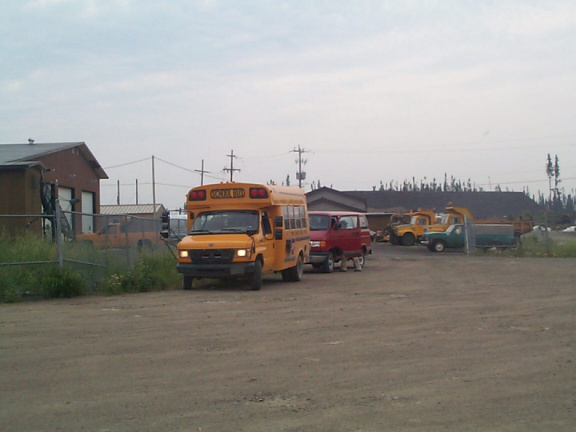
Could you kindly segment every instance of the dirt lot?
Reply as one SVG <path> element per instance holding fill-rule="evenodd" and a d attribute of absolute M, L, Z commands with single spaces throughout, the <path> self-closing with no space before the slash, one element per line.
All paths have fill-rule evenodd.
<path fill-rule="evenodd" d="M 260 293 L 225 285 L 191 291 L 174 291 L 112 297 L 96 297 L 0 306 L 0 431 L 251 431 L 576 431 L 576 259 L 506 259 L 464 256 L 458 253 L 432 254 L 422 247 L 402 248 L 378 243 L 363 272 L 323 274 L 307 269 L 302 283 L 284 283 L 276 274 L 267 279 Z"/>

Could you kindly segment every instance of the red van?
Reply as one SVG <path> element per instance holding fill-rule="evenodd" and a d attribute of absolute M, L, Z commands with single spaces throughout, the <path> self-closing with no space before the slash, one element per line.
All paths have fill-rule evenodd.
<path fill-rule="evenodd" d="M 309 222 L 311 250 L 308 262 L 315 268 L 320 268 L 327 273 L 334 271 L 335 263 L 340 262 L 343 258 L 348 259 L 359 256 L 361 265 L 364 266 L 365 255 L 372 252 L 370 232 L 366 217 L 363 213 L 349 212 L 319 211 L 309 211 Z"/>

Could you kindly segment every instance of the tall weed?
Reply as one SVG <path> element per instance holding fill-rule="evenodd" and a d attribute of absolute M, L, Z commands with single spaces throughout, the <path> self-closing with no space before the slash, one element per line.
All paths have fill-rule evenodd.
<path fill-rule="evenodd" d="M 118 294 L 128 292 L 140 292 L 170 289 L 178 286 L 180 279 L 174 258 L 167 249 L 162 248 L 152 251 L 143 251 L 137 254 L 134 250 L 130 256 L 124 251 L 100 250 L 81 244 L 66 242 L 63 251 L 64 265 L 62 269 L 58 267 L 58 250 L 55 244 L 34 236 L 26 235 L 16 238 L 0 235 L 0 263 L 29 263 L 16 265 L 0 265 L 0 302 L 13 302 L 31 299 L 69 297 L 87 294 Z M 48 264 L 38 264 L 41 262 L 51 262 Z"/>

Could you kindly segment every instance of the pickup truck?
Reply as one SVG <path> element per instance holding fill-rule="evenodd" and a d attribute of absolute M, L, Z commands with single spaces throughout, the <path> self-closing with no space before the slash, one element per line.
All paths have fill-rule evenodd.
<path fill-rule="evenodd" d="M 530 220 L 525 220 L 521 219 L 517 220 L 499 219 L 474 219 L 470 212 L 465 207 L 455 207 L 451 205 L 446 208 L 445 212 L 441 217 L 441 221 L 438 223 L 424 228 L 424 232 L 441 232 L 447 230 L 451 225 L 458 224 L 462 224 L 466 222 L 474 222 L 476 226 L 483 225 L 506 224 L 512 225 L 514 229 L 514 234 L 519 242 L 521 235 L 531 232 L 533 228 L 533 222 Z"/>
<path fill-rule="evenodd" d="M 475 224 L 471 231 L 476 233 L 473 240 L 476 248 L 488 249 L 493 247 L 500 248 L 509 248 L 518 246 L 518 241 L 514 234 L 514 227 L 510 224 Z M 445 232 L 428 232 L 424 233 L 422 244 L 428 247 L 431 252 L 441 252 L 448 248 L 465 248 L 467 241 L 473 243 L 467 237 L 463 224 L 453 224 Z"/>
<path fill-rule="evenodd" d="M 160 243 L 159 227 L 156 231 L 150 230 L 154 228 L 149 226 L 147 230 L 141 229 L 139 230 L 134 226 L 130 224 L 112 223 L 105 226 L 96 233 L 90 233 L 80 234 L 75 237 L 76 241 L 91 245 L 100 248 L 125 248 L 142 247 L 151 248 Z"/>

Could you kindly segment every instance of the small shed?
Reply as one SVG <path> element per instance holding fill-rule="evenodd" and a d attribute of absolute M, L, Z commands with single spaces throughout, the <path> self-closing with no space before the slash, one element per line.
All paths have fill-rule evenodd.
<path fill-rule="evenodd" d="M 366 200 L 357 196 L 343 192 L 327 187 L 321 187 L 306 194 L 308 210 L 313 211 L 343 211 L 366 212 L 368 208 Z"/>
<path fill-rule="evenodd" d="M 161 214 L 167 210 L 162 204 L 157 203 L 155 209 L 153 204 L 135 204 L 113 205 L 100 205 L 100 215 L 96 223 L 97 230 L 110 223 L 124 223 L 130 226 L 130 230 L 135 232 L 142 231 L 160 231 L 161 227 Z"/>

